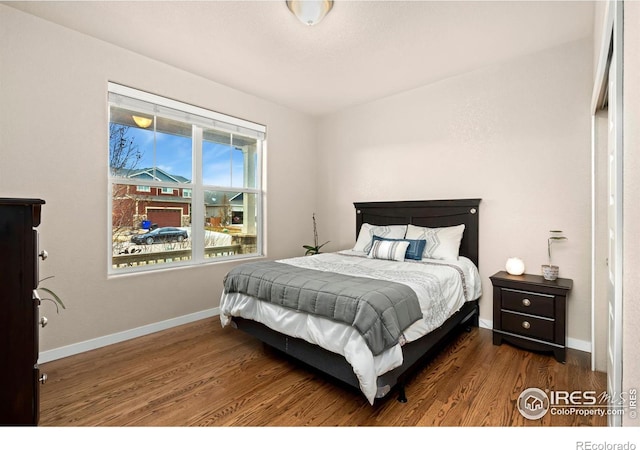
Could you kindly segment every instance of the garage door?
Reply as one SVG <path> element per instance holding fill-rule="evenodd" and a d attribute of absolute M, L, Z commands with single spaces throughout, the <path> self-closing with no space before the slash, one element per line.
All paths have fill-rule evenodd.
<path fill-rule="evenodd" d="M 173 227 L 181 227 L 181 210 L 177 209 L 147 209 L 147 218 L 152 224 L 156 224 L 160 227 L 172 226 Z"/>

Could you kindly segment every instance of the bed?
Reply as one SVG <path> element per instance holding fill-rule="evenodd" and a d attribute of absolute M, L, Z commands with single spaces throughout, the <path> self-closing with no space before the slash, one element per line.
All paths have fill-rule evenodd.
<path fill-rule="evenodd" d="M 360 390 L 371 404 L 396 390 L 399 401 L 406 402 L 404 387 L 411 375 L 463 330 L 478 325 L 481 285 L 478 270 L 479 199 L 442 200 L 354 203 L 356 215 L 356 241 L 354 247 L 337 252 L 272 261 L 240 264 L 228 273 L 221 299 L 220 316 L 222 325 L 240 329 L 290 357 L 350 386 Z M 352 307 L 343 299 L 350 296 L 359 299 L 367 297 L 366 307 Z M 274 298 L 263 299 L 265 291 Z"/>

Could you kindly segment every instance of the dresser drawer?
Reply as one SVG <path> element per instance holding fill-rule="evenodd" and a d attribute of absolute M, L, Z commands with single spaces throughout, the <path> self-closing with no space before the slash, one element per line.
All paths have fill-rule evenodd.
<path fill-rule="evenodd" d="M 554 327 L 556 321 L 533 317 L 526 315 L 502 311 L 502 330 L 519 335 L 526 336 L 547 341 L 554 341 Z"/>
<path fill-rule="evenodd" d="M 501 291 L 502 304 L 502 308 L 514 311 L 522 312 L 528 314 L 541 316 L 550 318 L 554 318 L 554 296 L 503 288 Z"/>

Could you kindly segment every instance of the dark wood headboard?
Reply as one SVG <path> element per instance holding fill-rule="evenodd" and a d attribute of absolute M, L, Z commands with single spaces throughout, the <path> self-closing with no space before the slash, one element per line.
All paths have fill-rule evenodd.
<path fill-rule="evenodd" d="M 482 199 L 456 199 L 452 200 L 400 201 L 370 202 L 360 202 L 354 203 L 356 211 L 356 238 L 363 222 L 375 225 L 397 225 L 412 224 L 418 226 L 435 228 L 465 224 L 465 229 L 460 248 L 460 255 L 467 257 L 478 266 L 479 254 L 479 204 Z"/>

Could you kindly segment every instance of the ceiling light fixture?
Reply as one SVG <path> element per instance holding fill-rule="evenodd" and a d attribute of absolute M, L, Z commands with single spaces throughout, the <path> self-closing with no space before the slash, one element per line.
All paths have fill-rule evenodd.
<path fill-rule="evenodd" d="M 132 116 L 132 117 L 134 121 L 139 127 L 144 128 L 148 128 L 154 120 L 150 118 L 133 115 Z"/>
<path fill-rule="evenodd" d="M 318 24 L 333 7 L 333 0 L 287 0 L 286 3 L 289 10 L 303 23 L 310 26 Z"/>

